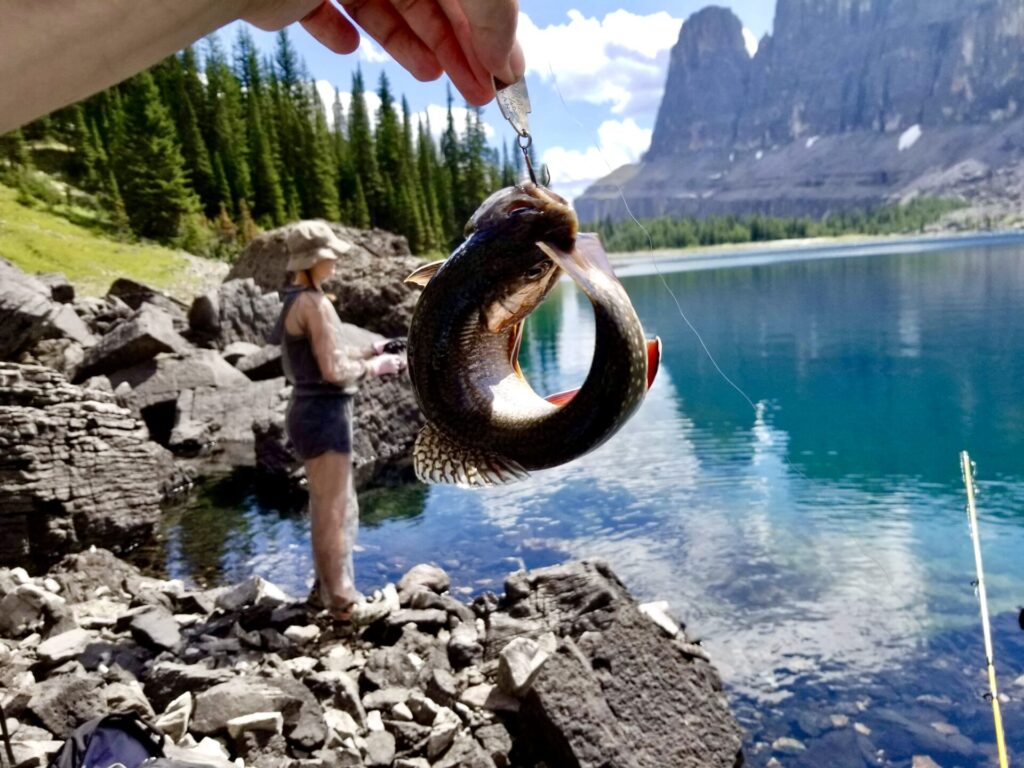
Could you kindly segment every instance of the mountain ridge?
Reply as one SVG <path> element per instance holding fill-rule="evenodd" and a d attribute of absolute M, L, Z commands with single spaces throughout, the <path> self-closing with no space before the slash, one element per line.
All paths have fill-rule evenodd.
<path fill-rule="evenodd" d="M 730 10 L 710 5 L 688 18 L 672 51 L 665 90 L 649 149 L 640 163 L 621 168 L 592 185 L 575 202 L 583 220 L 626 216 L 619 189 L 640 216 L 751 213 L 822 216 L 837 210 L 868 208 L 921 195 L 960 195 L 979 205 L 1022 200 L 1024 188 L 1024 4 L 1016 0 L 778 0 L 773 34 L 764 36 L 754 57 L 746 55 L 740 21 Z"/>

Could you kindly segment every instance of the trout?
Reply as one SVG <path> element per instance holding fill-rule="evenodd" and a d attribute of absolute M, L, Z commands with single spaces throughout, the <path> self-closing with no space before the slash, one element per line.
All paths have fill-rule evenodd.
<path fill-rule="evenodd" d="M 473 487 L 501 484 L 525 478 L 530 471 L 562 465 L 598 447 L 622 427 L 640 405 L 657 372 L 661 352 L 660 339 L 647 340 L 630 299 L 612 269 L 597 235 L 578 233 L 578 221 L 570 203 L 543 186 L 528 183 L 499 190 L 484 201 L 467 224 L 465 241 L 447 258 L 418 268 L 405 281 L 424 286 L 409 326 L 408 363 L 414 394 L 427 422 L 417 438 L 413 453 L 415 473 L 423 482 Z M 525 318 L 541 303 L 563 272 L 571 277 L 591 301 L 595 319 L 595 346 L 590 370 L 581 388 L 544 397 L 534 391 L 517 362 Z"/>

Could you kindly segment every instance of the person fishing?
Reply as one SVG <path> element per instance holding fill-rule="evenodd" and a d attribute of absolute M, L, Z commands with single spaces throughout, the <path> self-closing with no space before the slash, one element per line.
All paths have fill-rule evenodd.
<path fill-rule="evenodd" d="M 80 0 L 70 3 L 53 0 L 0 0 L 0 102 L 0 135 L 49 112 L 75 102 L 139 72 L 223 26 L 240 19 L 266 31 L 281 29 L 296 20 L 327 49 L 340 54 L 354 53 L 360 45 L 359 27 L 418 80 L 434 80 L 444 73 L 470 104 L 483 106 L 496 95 L 492 77 L 509 84 L 520 80 L 526 68 L 523 53 L 516 39 L 518 0 L 339 0 L 177 0 Z"/>
<path fill-rule="evenodd" d="M 368 377 L 398 374 L 406 368 L 403 339 L 382 340 L 360 348 L 344 344 L 341 322 L 330 298 L 324 293 L 322 285 L 332 276 L 339 257 L 352 249 L 351 244 L 339 238 L 325 221 L 304 221 L 288 230 L 285 243 L 289 254 L 286 269 L 292 276 L 291 284 L 281 292 L 283 305 L 272 339 L 281 343 L 283 369 L 292 389 L 286 416 L 286 431 L 293 448 L 304 464 L 308 486 L 313 556 L 317 580 L 313 595 L 336 620 L 348 620 L 359 596 L 355 584 L 352 554 L 358 526 L 358 508 L 352 481 L 352 398 L 360 382 Z"/>

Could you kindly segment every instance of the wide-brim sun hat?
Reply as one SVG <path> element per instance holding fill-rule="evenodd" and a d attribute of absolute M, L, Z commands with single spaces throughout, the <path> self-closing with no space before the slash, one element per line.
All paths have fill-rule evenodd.
<path fill-rule="evenodd" d="M 338 237 L 326 222 L 318 221 L 303 221 L 293 226 L 286 234 L 285 243 L 289 256 L 286 268 L 290 273 L 310 269 L 319 262 L 325 260 L 337 260 L 339 256 L 351 250 L 352 244 Z"/>

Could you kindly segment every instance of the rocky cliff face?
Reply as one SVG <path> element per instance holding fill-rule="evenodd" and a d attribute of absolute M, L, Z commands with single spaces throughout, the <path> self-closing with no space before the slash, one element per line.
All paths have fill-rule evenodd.
<path fill-rule="evenodd" d="M 708 7 L 686 20 L 672 54 L 665 92 L 649 152 L 640 165 L 626 167 L 591 187 L 576 204 L 584 220 L 619 211 L 613 182 L 622 186 L 634 209 L 648 215 L 662 213 L 703 214 L 762 211 L 767 213 L 820 215 L 836 208 L 862 207 L 913 194 L 964 194 L 971 198 L 1019 193 L 1024 166 L 1021 136 L 1024 121 L 1024 4 L 1015 0 L 778 0 L 773 35 L 764 37 L 753 59 L 745 53 L 740 22 L 729 10 Z"/>

